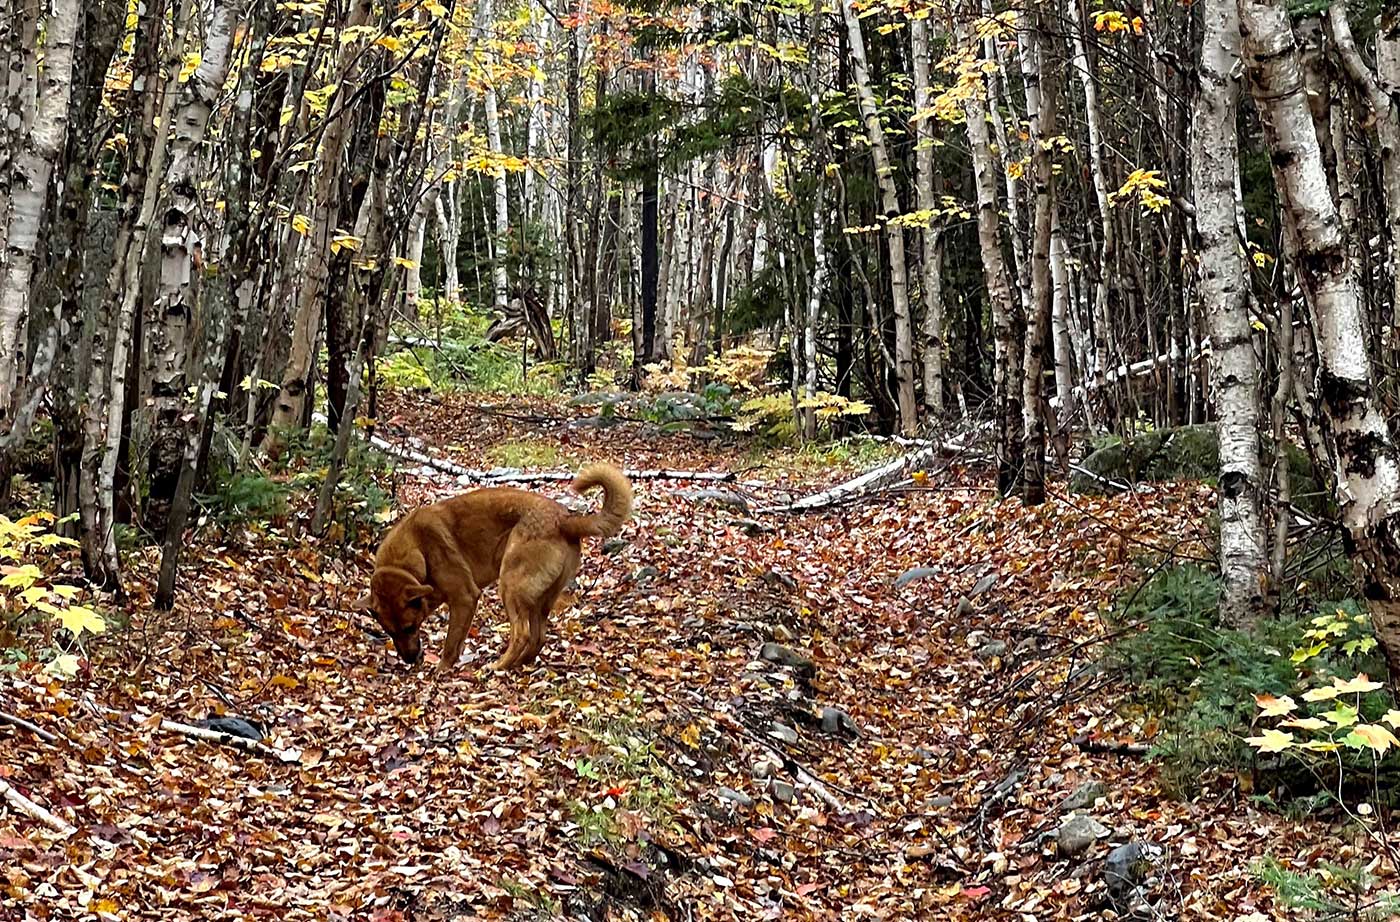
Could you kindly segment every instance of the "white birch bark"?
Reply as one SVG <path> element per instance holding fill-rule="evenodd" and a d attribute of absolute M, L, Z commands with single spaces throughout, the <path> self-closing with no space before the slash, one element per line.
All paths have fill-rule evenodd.
<path fill-rule="evenodd" d="M 1090 167 L 1101 230 L 1099 269 L 1095 283 L 1093 299 L 1093 321 L 1096 334 L 1093 338 L 1093 365 L 1081 371 L 1087 380 L 1097 380 L 1107 369 L 1110 332 L 1112 327 L 1109 311 L 1109 278 L 1114 269 L 1116 254 L 1116 229 L 1109 199 L 1110 188 L 1105 163 L 1103 133 L 1096 81 L 1091 71 L 1084 38 L 1084 19 L 1080 7 L 1080 0 L 1066 0 L 1073 26 L 1071 31 L 1073 48 L 1072 65 L 1081 83 L 1085 102 L 1085 119 L 1089 143 Z"/>
<path fill-rule="evenodd" d="M 1250 85 L 1272 155 L 1276 183 L 1300 285 L 1314 317 L 1319 368 L 1316 392 L 1333 462 L 1343 521 L 1351 550 L 1366 583 L 1365 592 L 1375 633 L 1393 672 L 1400 670 L 1400 477 L 1400 463 L 1377 398 L 1364 335 L 1365 321 L 1356 266 L 1350 255 L 1329 183 L 1304 88 L 1297 46 L 1284 5 L 1266 0 L 1240 0 L 1238 8 Z"/>
<path fill-rule="evenodd" d="M 915 431 L 918 423 L 913 352 L 912 320 L 908 292 L 908 279 L 903 228 L 893 220 L 901 214 L 890 160 L 876 102 L 872 91 L 862 29 L 858 13 L 851 0 L 842 0 L 842 9 L 848 33 L 853 72 L 862 116 L 880 190 L 885 235 L 889 252 L 892 301 L 895 331 L 895 370 L 900 431 L 907 435 Z"/>
<path fill-rule="evenodd" d="M 1203 9 L 1203 49 L 1192 122 L 1193 140 L 1191 158 L 1202 299 L 1210 337 L 1211 392 L 1219 428 L 1220 562 L 1223 586 L 1220 611 L 1230 624 L 1252 624 L 1262 613 L 1268 582 L 1267 542 L 1261 503 L 1263 485 L 1259 433 L 1262 425 L 1258 367 L 1250 318 L 1240 242 L 1237 233 L 1235 190 L 1239 167 L 1236 123 L 1239 95 L 1239 26 L 1235 0 L 1206 0 Z"/>
<path fill-rule="evenodd" d="M 924 404 L 931 418 L 938 420 L 944 413 L 942 343 L 943 311 L 941 282 L 942 254 L 941 227 L 936 227 L 930 216 L 921 230 L 922 250 L 921 289 L 924 311 L 922 344 Z M 928 213 L 936 208 L 933 162 L 934 124 L 929 68 L 930 62 L 928 17 L 915 18 L 910 23 L 912 64 L 916 126 L 916 186 L 919 210 Z"/>
<path fill-rule="evenodd" d="M 81 6 L 76 0 L 52 0 L 45 23 L 44 59 L 41 73 L 25 77 L 36 84 L 32 126 L 19 142 L 9 182 L 8 223 L 4 229 L 5 261 L 0 288 L 0 430 L 7 429 L 12 420 L 18 385 L 22 377 L 31 289 L 44 208 L 55 166 L 65 144 L 72 86 L 74 48 Z"/>
<path fill-rule="evenodd" d="M 509 196 L 506 170 L 499 163 L 503 150 L 495 76 L 489 72 L 485 75 L 484 106 L 489 150 L 498 163 L 492 170 L 494 216 L 494 239 L 492 270 L 493 308 L 502 316 L 506 315 L 509 283 L 504 254 L 508 250 L 509 234 Z M 487 31 L 492 27 L 494 13 L 492 0 L 479 0 L 477 8 L 477 39 L 479 45 L 485 47 Z"/>
<path fill-rule="evenodd" d="M 1376 72 L 1366 64 L 1357 48 L 1347 17 L 1346 4 L 1338 2 L 1328 9 L 1328 26 L 1346 74 L 1360 90 L 1371 110 L 1380 146 L 1382 177 L 1387 222 L 1390 228 L 1389 258 L 1392 287 L 1392 304 L 1391 329 L 1386 333 L 1392 347 L 1396 346 L 1396 328 L 1400 328 L 1400 246 L 1396 243 L 1400 232 L 1400 29 L 1381 27 L 1376 34 Z M 1345 156 L 1344 149 L 1338 148 L 1338 157 Z"/>

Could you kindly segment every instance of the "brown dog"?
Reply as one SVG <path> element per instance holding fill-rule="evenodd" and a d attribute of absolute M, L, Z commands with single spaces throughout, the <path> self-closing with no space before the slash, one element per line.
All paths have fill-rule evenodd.
<path fill-rule="evenodd" d="M 578 516 L 551 499 L 513 488 L 484 488 L 412 511 L 391 529 L 378 548 L 369 594 L 359 601 L 389 634 L 401 660 L 412 665 L 422 659 L 421 627 L 427 615 L 439 604 L 449 605 L 450 621 L 438 671 L 454 667 L 473 621 L 482 590 L 499 580 L 500 595 L 509 620 L 510 636 L 507 648 L 491 668 L 502 670 L 533 662 L 543 646 L 545 624 L 552 607 L 579 567 L 581 537 L 616 535 L 632 512 L 633 490 L 625 476 L 612 465 L 596 464 L 582 468 L 570 486 L 579 493 L 601 486 L 605 496 L 600 512 Z"/>

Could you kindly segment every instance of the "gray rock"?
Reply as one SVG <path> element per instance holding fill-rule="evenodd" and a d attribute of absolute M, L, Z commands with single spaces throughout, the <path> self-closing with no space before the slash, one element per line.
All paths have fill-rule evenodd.
<path fill-rule="evenodd" d="M 1000 573 L 992 572 L 981 577 L 969 592 L 969 596 L 974 598 L 988 591 L 997 581 Z"/>
<path fill-rule="evenodd" d="M 1061 802 L 1060 809 L 1064 812 L 1069 813 L 1080 810 L 1088 809 L 1093 807 L 1098 798 L 1103 797 L 1107 792 L 1107 786 L 1100 780 L 1090 780 L 1081 784 Z"/>
<path fill-rule="evenodd" d="M 637 571 L 633 576 L 634 583 L 642 584 L 646 584 L 651 582 L 660 575 L 660 571 L 654 566 L 644 566 Z"/>
<path fill-rule="evenodd" d="M 770 786 L 770 790 L 775 800 L 787 804 L 794 802 L 796 792 L 794 786 L 787 782 L 779 780 L 774 780 Z"/>
<path fill-rule="evenodd" d="M 927 748 L 919 746 L 913 750 L 915 756 L 922 761 L 929 762 L 936 761 L 942 758 L 940 754 Z"/>
<path fill-rule="evenodd" d="M 1102 873 L 1110 903 L 1121 916 L 1134 913 L 1144 902 L 1144 891 L 1157 866 L 1161 863 L 1164 853 L 1161 847 L 1150 843 L 1130 842 L 1113 849 L 1105 858 Z"/>
<path fill-rule="evenodd" d="M 755 520 L 746 518 L 735 519 L 735 523 L 748 537 L 756 537 L 769 531 L 768 527 Z"/>
<path fill-rule="evenodd" d="M 740 805 L 746 807 L 752 806 L 754 802 L 748 795 L 730 788 L 721 786 L 717 790 L 717 794 L 720 798 Z"/>
<path fill-rule="evenodd" d="M 777 721 L 772 721 L 770 728 L 770 735 L 790 745 L 795 745 L 799 740 L 799 736 L 796 730 L 791 727 Z"/>
<path fill-rule="evenodd" d="M 894 584 L 895 588 L 901 588 L 912 582 L 934 576 L 940 572 L 938 569 L 929 567 L 917 567 L 906 570 L 895 579 Z"/>
<path fill-rule="evenodd" d="M 974 610 L 971 600 L 966 596 L 961 596 L 956 606 L 955 615 L 958 617 L 968 617 L 972 615 Z"/>
<path fill-rule="evenodd" d="M 757 780 L 765 780 L 771 777 L 776 769 L 781 767 L 781 763 L 770 756 L 765 755 L 756 760 L 752 766 L 751 771 L 752 776 Z"/>
<path fill-rule="evenodd" d="M 815 673 L 815 664 L 809 657 L 782 644 L 774 642 L 763 643 L 760 653 L 760 658 L 767 661 L 792 668 L 800 673 L 809 675 Z"/>
<path fill-rule="evenodd" d="M 1100 839 L 1110 835 L 1109 829 L 1093 817 L 1085 814 L 1074 814 L 1065 820 L 1055 833 L 1057 852 L 1062 857 L 1070 858 L 1077 857 L 1085 853 Z"/>
<path fill-rule="evenodd" d="M 932 798 L 928 802 L 928 806 L 932 808 L 944 808 L 952 806 L 955 802 L 953 796 L 942 795 Z"/>
<path fill-rule="evenodd" d="M 623 539 L 614 537 L 606 540 L 602 545 L 602 550 L 605 554 L 614 555 L 618 553 L 627 547 L 629 542 Z"/>
<path fill-rule="evenodd" d="M 1005 641 L 999 640 L 992 640 L 980 646 L 976 652 L 977 658 L 984 662 L 988 662 L 994 658 L 1005 656 L 1007 649 L 1007 645 Z"/>
<path fill-rule="evenodd" d="M 689 498 L 698 503 L 715 505 L 736 510 L 745 513 L 749 512 L 749 504 L 744 497 L 730 490 L 711 488 L 706 488 L 684 494 Z"/>
<path fill-rule="evenodd" d="M 838 735 L 849 734 L 858 738 L 862 735 L 859 727 L 851 717 L 841 709 L 827 706 L 822 708 L 820 715 L 820 725 L 823 732 L 832 735 Z"/>
<path fill-rule="evenodd" d="M 776 640 L 784 642 L 789 642 L 796 639 L 796 634 L 785 624 L 780 623 L 774 625 L 772 629 L 773 636 Z"/>

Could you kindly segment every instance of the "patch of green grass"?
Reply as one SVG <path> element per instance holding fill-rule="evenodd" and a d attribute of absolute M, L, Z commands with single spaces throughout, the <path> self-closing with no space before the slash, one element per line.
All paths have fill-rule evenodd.
<path fill-rule="evenodd" d="M 586 718 L 578 727 L 578 735 L 591 746 L 590 756 L 576 758 L 572 764 L 574 772 L 590 790 L 609 792 L 609 796 L 590 803 L 579 799 L 572 800 L 569 805 L 572 821 L 578 826 L 581 838 L 588 843 L 618 843 L 627 837 L 621 822 L 623 811 L 644 815 L 653 828 L 672 832 L 676 830 L 675 814 L 680 800 L 676 777 L 658 752 L 655 734 L 648 726 L 628 715 Z"/>
<path fill-rule="evenodd" d="M 862 469 L 876 466 L 899 455 L 903 450 L 893 443 L 864 439 L 844 439 L 830 442 L 811 442 L 794 448 L 756 449 L 750 455 L 755 464 L 770 468 L 800 471 L 806 473 L 822 473 L 834 468 L 849 468 Z"/>
<path fill-rule="evenodd" d="M 510 877 L 502 877 L 496 882 L 515 902 L 515 913 L 512 918 L 522 920 L 543 920 L 559 918 L 561 911 L 560 904 L 550 895 L 540 891 L 526 882 Z"/>
<path fill-rule="evenodd" d="M 541 467 L 546 468 L 570 466 L 570 460 L 566 458 L 558 445 L 550 442 L 527 440 L 515 440 L 502 443 L 487 450 L 486 459 L 491 465 L 513 468 Z"/>

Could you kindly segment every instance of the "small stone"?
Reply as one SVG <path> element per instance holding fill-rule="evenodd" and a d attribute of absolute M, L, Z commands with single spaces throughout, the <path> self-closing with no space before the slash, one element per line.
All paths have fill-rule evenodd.
<path fill-rule="evenodd" d="M 999 577 L 999 573 L 993 572 L 984 575 L 979 579 L 968 594 L 969 596 L 974 598 L 984 593 L 994 586 Z"/>
<path fill-rule="evenodd" d="M 763 643 L 760 653 L 760 658 L 767 661 L 792 668 L 800 673 L 810 675 L 815 673 L 815 664 L 809 657 L 782 644 L 774 642 Z"/>
<path fill-rule="evenodd" d="M 1126 913 L 1140 897 L 1140 889 L 1162 857 L 1163 852 L 1159 845 L 1130 842 L 1112 849 L 1105 858 L 1102 873 L 1110 902 L 1119 913 Z"/>
<path fill-rule="evenodd" d="M 791 590 L 796 589 L 797 585 L 796 581 L 790 576 L 775 569 L 769 569 L 762 574 L 761 579 L 771 586 L 775 585 Z"/>
<path fill-rule="evenodd" d="M 735 519 L 735 523 L 748 537 L 756 537 L 763 534 L 769 529 L 761 523 L 755 520 L 746 518 Z"/>
<path fill-rule="evenodd" d="M 776 770 L 781 767 L 781 763 L 770 757 L 762 757 L 755 761 L 751 769 L 752 776 L 757 780 L 765 780 L 771 777 Z"/>
<path fill-rule="evenodd" d="M 902 572 L 895 580 L 893 585 L 897 588 L 901 588 L 912 582 L 934 576 L 940 572 L 938 569 L 930 567 L 915 567 Z"/>
<path fill-rule="evenodd" d="M 777 641 L 789 642 L 796 639 L 796 635 L 790 628 L 780 623 L 775 625 L 772 630 L 772 634 Z"/>
<path fill-rule="evenodd" d="M 733 491 L 713 488 L 705 488 L 687 494 L 689 498 L 698 503 L 714 505 L 733 509 L 742 513 L 748 513 L 749 505 L 746 499 Z"/>
<path fill-rule="evenodd" d="M 770 728 L 770 735 L 790 745 L 795 745 L 799 740 L 799 736 L 796 730 L 784 724 L 777 721 L 772 721 Z"/>
<path fill-rule="evenodd" d="M 770 786 L 770 790 L 775 800 L 787 804 L 794 802 L 796 792 L 795 787 L 791 784 L 787 782 L 779 780 L 774 780 Z"/>
<path fill-rule="evenodd" d="M 928 802 L 928 806 L 932 808 L 944 808 L 952 806 L 955 802 L 953 796 L 942 795 L 932 798 Z"/>
<path fill-rule="evenodd" d="M 856 737 L 862 736 L 859 727 L 851 717 L 841 709 L 833 707 L 823 707 L 820 713 L 820 725 L 823 732 L 832 735 L 840 735 L 847 733 Z"/>
<path fill-rule="evenodd" d="M 614 537 L 606 540 L 602 546 L 602 551 L 606 554 L 611 555 L 615 555 L 628 546 L 629 542 L 623 539 Z"/>
<path fill-rule="evenodd" d="M 972 615 L 974 610 L 971 600 L 966 596 L 961 596 L 956 606 L 955 615 L 958 617 L 968 617 Z"/>
<path fill-rule="evenodd" d="M 1089 780 L 1080 785 L 1062 801 L 1060 808 L 1062 812 L 1068 813 L 1093 807 L 1098 798 L 1105 796 L 1108 787 L 1100 780 Z"/>
<path fill-rule="evenodd" d="M 746 807 L 752 806 L 754 802 L 748 795 L 730 788 L 721 786 L 717 790 L 717 794 L 720 798 L 740 805 Z"/>
<path fill-rule="evenodd" d="M 1077 857 L 1085 853 L 1100 839 L 1110 835 L 1109 829 L 1093 817 L 1085 814 L 1074 814 L 1065 820 L 1058 829 L 1055 835 L 1058 855 L 1068 858 Z"/>
<path fill-rule="evenodd" d="M 942 758 L 940 754 L 925 747 L 920 746 L 916 746 L 913 751 L 915 756 L 922 761 L 929 762 L 936 761 Z"/>
<path fill-rule="evenodd" d="M 999 640 L 992 640 L 980 646 L 976 653 L 977 658 L 984 662 L 988 662 L 996 658 L 1003 657 L 1007 651 L 1007 645 L 1005 641 Z"/>
<path fill-rule="evenodd" d="M 633 576 L 634 583 L 642 584 L 650 583 L 661 573 L 655 566 L 644 566 L 637 571 Z"/>

